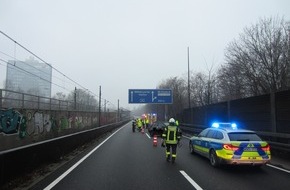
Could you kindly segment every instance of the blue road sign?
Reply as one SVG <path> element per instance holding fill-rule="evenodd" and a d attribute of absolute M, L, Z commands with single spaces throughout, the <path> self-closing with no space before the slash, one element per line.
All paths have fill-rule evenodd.
<path fill-rule="evenodd" d="M 154 104 L 172 104 L 172 90 L 168 89 L 129 89 L 129 103 L 135 103 Z"/>

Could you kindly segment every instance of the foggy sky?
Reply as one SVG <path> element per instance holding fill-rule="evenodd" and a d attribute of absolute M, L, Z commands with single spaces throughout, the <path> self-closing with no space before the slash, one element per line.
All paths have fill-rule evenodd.
<path fill-rule="evenodd" d="M 81 0 L 0 0 L 0 30 L 4 32 L 70 78 L 83 86 L 98 95 L 99 86 L 102 86 L 102 98 L 106 99 L 116 105 L 119 98 L 121 107 L 130 108 L 138 105 L 128 105 L 128 89 L 148 89 L 155 88 L 165 79 L 176 76 L 181 77 L 187 75 L 187 47 L 190 47 L 190 67 L 192 72 L 207 72 L 207 66 L 214 64 L 215 68 L 224 62 L 224 50 L 229 42 L 238 38 L 243 29 L 257 23 L 260 18 L 266 18 L 278 16 L 282 17 L 286 20 L 290 20 L 290 0 L 284 0 Z M 15 44 L 0 35 L 0 51 L 20 59 L 28 58 L 29 54 L 19 48 L 15 48 Z M 5 64 L 0 61 L 0 88 L 3 88 L 2 82 L 5 78 Z M 57 83 L 66 87 L 70 85 L 68 80 L 61 76 Z M 0 53 L 0 58 L 8 60 L 7 56 Z"/>

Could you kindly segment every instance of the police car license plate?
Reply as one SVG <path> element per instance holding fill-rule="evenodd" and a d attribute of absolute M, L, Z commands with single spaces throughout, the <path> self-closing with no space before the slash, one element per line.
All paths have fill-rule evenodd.
<path fill-rule="evenodd" d="M 244 151 L 253 152 L 257 151 L 257 148 L 250 147 L 246 147 L 245 149 L 244 147 Z"/>

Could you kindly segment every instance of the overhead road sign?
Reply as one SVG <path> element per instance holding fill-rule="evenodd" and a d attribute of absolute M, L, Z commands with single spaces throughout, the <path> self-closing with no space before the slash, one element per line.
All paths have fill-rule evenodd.
<path fill-rule="evenodd" d="M 172 94 L 172 90 L 170 89 L 129 89 L 129 103 L 143 104 L 172 104 L 173 99 Z"/>

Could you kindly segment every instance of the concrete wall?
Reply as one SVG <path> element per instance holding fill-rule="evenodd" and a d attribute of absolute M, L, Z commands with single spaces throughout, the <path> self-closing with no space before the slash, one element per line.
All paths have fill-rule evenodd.
<path fill-rule="evenodd" d="M 37 142 L 81 131 L 88 129 L 94 128 L 98 127 L 99 121 L 98 112 L 91 112 L 69 111 L 62 111 L 25 109 L 15 109 L 6 109 L 0 110 L 0 151 L 9 150 L 7 149 L 15 148 Z M 102 113 L 101 121 L 101 125 L 104 125 L 116 122 L 116 112 L 110 113 Z"/>

